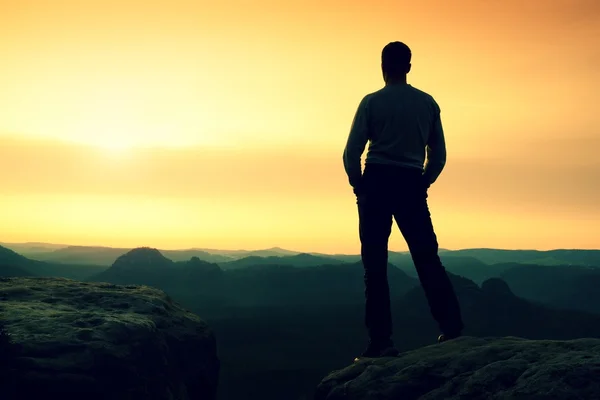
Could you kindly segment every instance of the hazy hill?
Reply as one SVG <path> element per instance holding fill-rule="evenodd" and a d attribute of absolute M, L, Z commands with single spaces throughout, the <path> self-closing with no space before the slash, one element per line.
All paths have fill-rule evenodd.
<path fill-rule="evenodd" d="M 479 259 L 471 256 L 461 255 L 449 255 L 449 253 L 440 253 L 441 260 L 447 271 L 457 275 L 465 277 L 474 281 L 479 284 L 488 278 L 498 277 L 508 267 L 501 265 L 490 265 L 485 263 Z M 411 257 L 409 253 L 404 253 L 390 252 L 388 258 L 390 262 L 407 273 L 412 276 L 416 276 L 416 271 Z"/>
<path fill-rule="evenodd" d="M 557 307 L 585 311 L 600 314 L 600 291 L 597 289 L 600 288 L 600 274 L 592 274 L 594 275 L 576 277 L 572 284 L 572 291 L 569 293 L 562 293 L 554 298 L 550 304 L 553 304 Z"/>
<path fill-rule="evenodd" d="M 24 269 L 0 261 L 0 277 L 20 277 L 33 276 L 34 274 Z"/>
<path fill-rule="evenodd" d="M 254 255 L 232 261 L 219 263 L 219 264 L 224 270 L 244 268 L 252 266 L 265 265 L 284 265 L 298 267 L 311 267 L 330 264 L 341 264 L 345 262 L 329 257 L 317 256 L 305 253 L 300 253 L 300 254 L 288 256 L 275 256 L 263 257 Z"/>
<path fill-rule="evenodd" d="M 513 250 L 491 249 L 482 248 L 480 249 L 446 250 L 439 253 L 444 256 L 468 256 L 476 258 L 488 264 L 513 263 L 547 265 L 561 265 L 600 266 L 600 250 L 577 250 L 561 249 L 545 251 L 529 250 Z"/>
<path fill-rule="evenodd" d="M 245 268 L 252 266 L 269 265 L 285 265 L 299 267 L 313 267 L 323 265 L 329 265 L 360 262 L 360 256 L 347 256 L 339 255 L 333 256 L 303 253 L 291 256 L 278 256 L 266 257 L 250 256 L 233 261 L 218 263 L 225 270 Z M 468 278 L 478 283 L 480 283 L 487 279 L 500 276 L 502 272 L 511 267 L 506 265 L 489 265 L 473 257 L 463 256 L 441 256 L 442 261 L 449 272 Z M 412 259 L 409 253 L 389 252 L 388 261 L 395 266 L 410 276 L 416 277 L 417 276 Z"/>
<path fill-rule="evenodd" d="M 174 262 L 163 256 L 159 250 L 139 247 L 122 256 L 108 269 L 89 279 L 119 284 L 143 284 L 157 287 L 189 304 L 197 304 L 203 315 L 215 315 L 237 307 L 275 307 L 348 304 L 362 304 L 364 300 L 363 268 L 361 263 L 324 265 L 307 268 L 301 268 L 288 265 L 258 265 L 223 271 L 218 265 L 205 262 L 195 258 L 185 262 Z M 417 280 L 408 276 L 400 270 L 390 265 L 389 269 L 390 283 L 393 298 L 399 296 L 418 284 Z"/>
<path fill-rule="evenodd" d="M 108 282 L 116 284 L 138 284 L 152 286 L 160 288 L 164 286 L 168 279 L 172 277 L 174 263 L 162 255 L 158 250 L 150 248 L 137 248 L 127 252 L 116 259 L 111 267 L 98 274 L 93 277 L 93 281 L 99 281 Z"/>
<path fill-rule="evenodd" d="M 302 268 L 285 265 L 270 265 L 249 267 L 224 272 L 223 277 L 227 279 L 226 286 L 236 293 L 237 303 L 244 306 L 264 306 L 275 307 L 352 304 L 364 304 L 364 272 L 361 262 L 353 264 L 322 265 L 309 268 Z M 392 298 L 399 297 L 418 284 L 418 281 L 392 265 L 388 265 L 388 272 Z"/>
<path fill-rule="evenodd" d="M 35 263 L 23 256 L 7 248 L 0 246 L 0 263 L 11 266 L 16 267 L 22 267 Z"/>
<path fill-rule="evenodd" d="M 0 246 L 10 249 L 18 253 L 26 256 L 33 253 L 43 253 L 53 251 L 61 248 L 68 247 L 68 245 L 60 244 L 43 243 L 37 242 L 15 243 L 4 243 L 0 242 Z"/>
<path fill-rule="evenodd" d="M 208 319 L 218 338 L 222 364 L 221 399 L 254 398 L 279 400 L 284 393 L 295 394 L 294 398 L 311 398 L 316 384 L 323 376 L 352 362 L 353 357 L 364 349 L 367 339 L 363 323 L 364 303 L 338 304 L 334 306 L 313 304 L 283 307 L 255 307 L 238 310 L 238 314 L 213 316 Z M 579 312 L 555 310 L 550 307 L 534 304 L 513 294 L 506 283 L 499 279 L 486 280 L 481 287 L 467 279 L 451 275 L 461 305 L 466 328 L 464 334 L 471 336 L 518 336 L 534 339 L 572 339 L 582 337 L 600 337 L 600 316 Z M 400 350 L 404 351 L 435 343 L 439 331 L 429 312 L 429 307 L 421 288 L 417 286 L 401 295 L 393 298 L 392 309 L 395 343 Z M 201 310 L 201 305 L 189 303 L 188 308 Z M 245 340 L 239 340 L 242 333 Z"/>
<path fill-rule="evenodd" d="M 529 250 L 482 249 L 468 249 L 454 250 L 440 249 L 440 257 L 451 265 L 455 262 L 450 258 L 466 260 L 477 260 L 485 264 L 522 263 L 544 265 L 565 265 L 600 266 L 600 250 L 573 250 L 561 249 L 545 251 Z M 239 258 L 251 256 L 267 257 L 272 256 L 285 256 L 296 255 L 301 253 L 276 248 L 260 251 L 223 251 L 219 253 Z M 326 258 L 331 258 L 346 262 L 355 262 L 360 260 L 360 254 L 336 254 L 308 253 L 315 256 Z M 396 265 L 405 264 L 410 258 L 409 252 L 404 252 L 389 251 L 389 262 Z M 205 249 L 212 254 L 217 254 L 218 250 Z"/>
<path fill-rule="evenodd" d="M 511 267 L 503 273 L 502 277 L 516 294 L 524 298 L 543 303 L 559 308 L 565 308 L 600 313 L 600 291 L 598 290 L 600 282 L 600 268 L 573 266 L 552 266 L 505 264 Z"/>
<path fill-rule="evenodd" d="M 569 310 L 560 310 L 549 306 L 538 304 L 517 296 L 513 293 L 506 282 L 499 278 L 493 278 L 486 281 L 479 287 L 471 281 L 451 274 L 451 278 L 461 305 L 466 327 L 465 334 L 476 336 L 492 335 L 497 336 L 516 336 L 528 338 L 542 338 L 565 339 L 581 337 L 600 337 L 600 317 L 587 313 Z M 403 300 L 404 304 L 414 304 L 410 311 L 422 315 L 429 311 L 422 288 L 418 287 L 406 294 Z"/>
<path fill-rule="evenodd" d="M 130 250 L 126 248 L 99 247 L 85 246 L 69 246 L 67 247 L 58 249 L 45 253 L 35 254 L 31 256 L 39 261 L 57 262 L 69 264 L 78 264 L 101 265 L 109 266 L 120 256 Z"/>
<path fill-rule="evenodd" d="M 573 250 L 561 249 L 545 251 L 529 250 L 512 250 L 480 248 L 455 250 L 440 249 L 440 255 L 445 259 L 449 257 L 467 257 L 477 259 L 487 264 L 522 263 L 545 265 L 567 265 L 600 266 L 600 250 Z M 117 257 L 127 252 L 131 248 L 113 248 L 101 246 L 72 246 L 60 244 L 37 243 L 0 244 L 26 256 L 36 255 L 50 261 L 86 264 L 94 264 L 111 265 Z M 195 256 L 205 261 L 212 262 L 224 262 L 252 256 L 261 257 L 278 257 L 299 255 L 301 252 L 274 247 L 269 249 L 255 250 L 225 250 L 205 248 L 196 248 L 180 250 L 163 250 L 162 252 L 174 261 L 183 261 Z M 355 262 L 360 260 L 360 256 L 356 254 L 327 254 L 311 252 L 309 254 L 319 257 L 334 259 L 346 262 Z M 398 264 L 398 260 L 402 262 L 410 255 L 405 251 L 399 252 L 389 251 L 390 263 Z"/>
<path fill-rule="evenodd" d="M 102 266 L 76 265 L 67 265 L 56 263 L 50 263 L 29 259 L 9 249 L 0 246 L 0 275 L 5 276 L 32 276 L 30 275 L 49 277 L 63 277 L 73 279 L 84 279 L 106 269 L 107 268 Z"/>
<path fill-rule="evenodd" d="M 162 254 L 174 261 L 187 261 L 194 257 L 199 259 L 199 260 L 211 263 L 217 263 L 229 261 L 233 259 L 230 257 L 225 255 L 213 254 L 203 251 L 195 249 L 188 250 L 161 250 Z"/>
<path fill-rule="evenodd" d="M 213 255 L 220 255 L 229 257 L 232 259 L 237 259 L 252 256 L 262 257 L 281 256 L 286 256 L 299 254 L 300 252 L 284 249 L 277 247 L 267 249 L 259 250 L 221 250 L 217 249 L 197 248 L 192 249 L 206 252 Z"/>
<path fill-rule="evenodd" d="M 354 355 L 361 351 L 366 341 L 364 325 L 364 288 L 362 263 L 332 263 L 328 257 L 308 256 L 307 260 L 329 261 L 328 265 L 301 267 L 262 264 L 227 270 L 196 258 L 185 261 L 174 262 L 156 249 L 138 247 L 119 257 L 112 266 L 90 279 L 124 284 L 147 284 L 163 289 L 176 300 L 207 319 L 217 334 L 222 362 L 221 399 L 253 398 L 280 399 L 283 392 L 310 398 L 317 381 L 333 369 L 348 364 Z M 558 310 L 517 297 L 503 279 L 487 279 L 479 286 L 471 280 L 451 274 L 462 309 L 466 326 L 465 334 L 472 336 L 519 336 L 535 339 L 567 339 L 581 337 L 600 337 L 600 316 L 574 311 Z M 405 350 L 433 343 L 438 333 L 426 300 L 417 280 L 400 269 L 389 265 L 389 271 L 396 344 L 400 349 Z M 495 271 L 509 271 L 514 274 L 513 269 L 531 267 L 514 264 L 488 266 L 475 259 L 462 257 L 445 258 L 448 270 L 466 268 L 467 273 L 490 267 Z M 574 288 L 592 281 L 584 272 L 571 282 Z M 540 266 L 531 275 L 531 282 L 553 268 Z M 6 250 L 5 257 L 22 262 L 25 258 Z M 293 256 L 279 256 L 278 260 L 303 259 L 304 254 Z M 569 280 L 559 273 L 553 282 L 565 284 Z M 405 268 L 413 268 L 409 257 L 404 253 Z M 564 267 L 567 274 L 587 269 Z M 580 290 L 593 290 L 595 286 L 591 285 Z"/>
<path fill-rule="evenodd" d="M 102 265 L 109 266 L 113 264 L 118 257 L 130 251 L 130 248 L 117 248 L 97 246 L 69 246 L 61 248 L 55 249 L 48 248 L 44 250 L 35 251 L 27 250 L 30 257 L 36 260 L 68 264 L 91 265 Z M 199 250 L 162 250 L 164 254 L 174 261 L 183 261 L 188 260 L 193 257 L 197 257 L 202 260 L 210 262 L 220 262 L 233 260 L 227 256 L 211 254 L 207 252 Z"/>
<path fill-rule="evenodd" d="M 502 264 L 487 264 L 474 257 L 464 256 L 447 256 L 441 255 L 442 262 L 448 271 L 454 274 L 473 280 L 475 283 L 480 284 L 486 280 L 491 278 L 500 277 L 503 272 L 509 267 Z"/>
<path fill-rule="evenodd" d="M 23 256 L 7 248 L 0 246 L 0 277 L 23 277 L 36 275 L 31 270 L 35 265 L 35 261 L 30 260 Z"/>

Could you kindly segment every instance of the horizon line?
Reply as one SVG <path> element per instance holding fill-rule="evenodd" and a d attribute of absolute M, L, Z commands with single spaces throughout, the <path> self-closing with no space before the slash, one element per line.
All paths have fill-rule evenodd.
<path fill-rule="evenodd" d="M 176 248 L 163 248 L 143 245 L 137 246 L 127 246 L 123 247 L 119 246 L 99 245 L 78 245 L 58 243 L 31 241 L 32 242 L 0 242 L 0 245 L 27 245 L 32 246 L 36 245 L 59 246 L 62 248 L 74 247 L 85 248 L 95 248 L 120 249 L 129 250 L 139 248 L 153 248 L 162 251 L 203 251 L 207 252 L 214 251 L 243 252 L 270 251 L 280 250 L 300 254 L 317 254 L 340 255 L 356 255 L 352 253 L 345 253 L 333 252 L 329 253 L 323 252 L 299 251 L 285 248 L 276 245 L 271 247 L 250 249 L 238 248 L 210 248 L 198 247 Z M 539 252 L 562 251 L 600 251 L 600 248 L 589 249 L 585 248 L 556 248 L 543 250 L 531 248 L 520 249 L 516 248 L 475 247 L 461 248 L 452 249 L 439 247 L 439 251 L 454 251 L 477 250 L 523 251 L 535 251 Z M 409 250 L 399 250 L 387 249 L 391 252 L 404 253 L 409 253 Z"/>

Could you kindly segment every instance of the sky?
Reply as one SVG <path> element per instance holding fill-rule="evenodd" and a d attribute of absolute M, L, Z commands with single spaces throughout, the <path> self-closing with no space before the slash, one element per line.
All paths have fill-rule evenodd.
<path fill-rule="evenodd" d="M 300 0 L 296 1 L 252 0 L 0 0 L 0 242 L 42 242 L 123 247 L 254 249 L 277 246 L 300 251 L 359 253 L 358 218 L 354 197 L 343 169 L 342 154 L 355 109 L 364 95 L 383 87 L 379 56 L 385 43 L 398 40 L 407 43 L 414 53 L 408 83 L 431 94 L 441 107 L 448 152 L 447 166 L 430 190 L 429 204 L 440 247 L 450 249 L 481 247 L 520 249 L 600 248 L 600 89 L 600 4 L 597 0 L 413 1 Z M 396 227 L 389 242 L 391 250 L 406 250 L 402 236 Z"/>

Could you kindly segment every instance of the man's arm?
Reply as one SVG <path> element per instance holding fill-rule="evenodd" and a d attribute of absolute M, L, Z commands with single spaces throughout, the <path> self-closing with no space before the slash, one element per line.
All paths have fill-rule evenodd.
<path fill-rule="evenodd" d="M 444 134 L 442 126 L 439 106 L 434 101 L 435 107 L 432 129 L 430 133 L 426 148 L 427 160 L 424 170 L 424 175 L 426 182 L 430 185 L 435 182 L 442 171 L 446 163 L 446 148 Z"/>
<path fill-rule="evenodd" d="M 343 156 L 344 167 L 350 183 L 356 194 L 360 191 L 360 186 L 362 177 L 361 158 L 368 140 L 368 112 L 367 97 L 365 97 L 359 105 L 353 120 Z"/>

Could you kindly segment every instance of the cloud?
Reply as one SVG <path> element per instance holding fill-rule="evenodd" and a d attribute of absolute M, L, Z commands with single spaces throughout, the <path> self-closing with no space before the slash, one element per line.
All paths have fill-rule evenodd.
<path fill-rule="evenodd" d="M 284 196 L 315 194 L 343 188 L 346 182 L 341 165 L 341 154 L 334 158 L 312 153 L 302 154 L 290 148 L 279 151 L 246 151 L 238 149 L 222 149 L 207 147 L 197 147 L 186 149 L 167 149 L 163 148 L 135 149 L 115 153 L 84 146 L 52 142 L 40 144 L 4 140 L 0 148 L 0 178 L 4 193 L 61 193 L 117 195 L 182 196 L 199 197 L 275 195 Z"/>
<path fill-rule="evenodd" d="M 291 148 L 248 152 L 241 149 L 218 149 L 206 147 L 183 149 L 139 149 L 121 153 L 112 153 L 84 146 L 55 143 L 38 144 L 0 141 L 0 178 L 4 195 L 39 194 L 170 197 L 174 198 L 233 199 L 241 202 L 244 198 L 263 199 L 268 202 L 287 201 L 291 199 L 345 198 L 351 195 L 338 152 L 299 151 Z M 441 205 L 451 204 L 459 208 L 481 208 L 491 211 L 500 209 L 518 212 L 533 210 L 550 213 L 565 210 L 577 210 L 597 214 L 597 205 L 600 201 L 600 188 L 594 183 L 600 181 L 600 162 L 594 155 L 600 144 L 600 137 L 584 136 L 578 139 L 568 138 L 539 141 L 528 146 L 524 142 L 511 154 L 507 153 L 496 158 L 455 158 L 450 154 L 446 169 L 432 190 L 432 202 Z"/>

